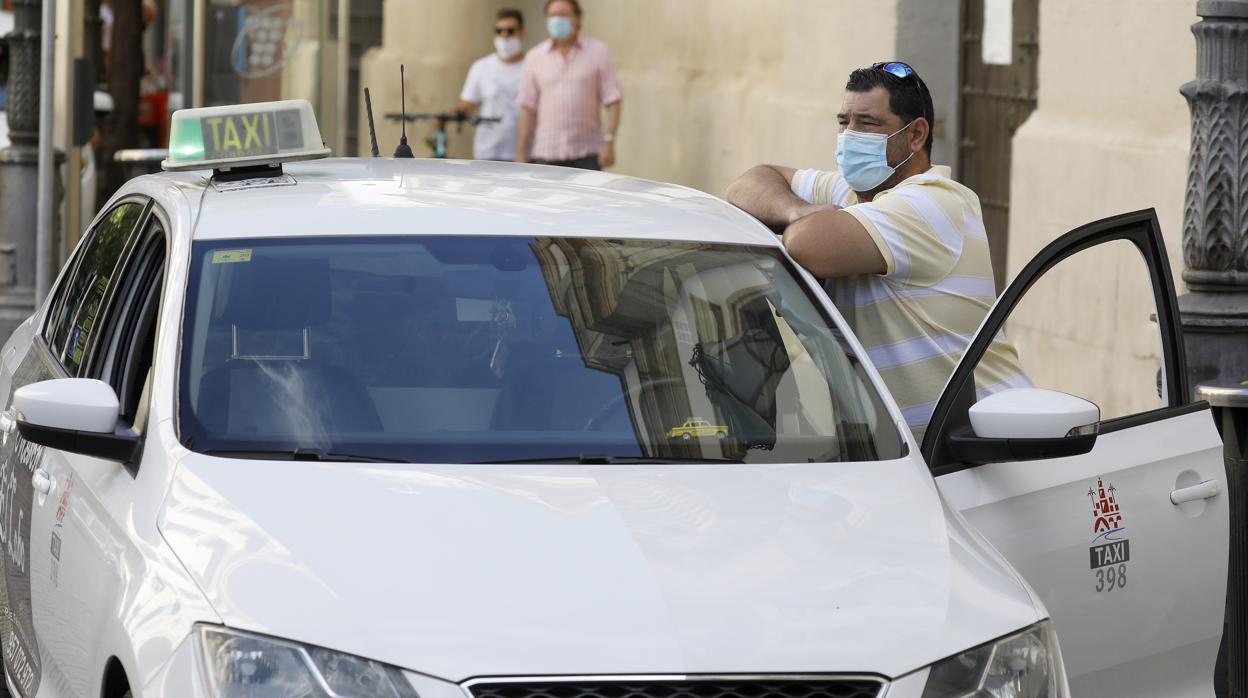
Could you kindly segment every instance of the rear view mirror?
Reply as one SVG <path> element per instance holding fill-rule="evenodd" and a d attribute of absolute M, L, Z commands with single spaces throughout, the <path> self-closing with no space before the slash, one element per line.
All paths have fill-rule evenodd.
<path fill-rule="evenodd" d="M 82 378 L 64 378 L 37 382 L 19 388 L 14 393 L 12 411 L 20 434 L 27 441 L 63 451 L 127 463 L 137 460 L 141 439 L 135 434 L 118 433 L 119 399 L 111 386 L 99 380 Z"/>
<path fill-rule="evenodd" d="M 1045 389 L 1027 388 L 1006 390 L 985 397 L 970 408 L 969 415 L 975 435 L 986 438 L 1063 438 L 1080 428 L 1097 424 L 1100 416 L 1099 408 L 1095 404 L 1073 395 Z"/>
<path fill-rule="evenodd" d="M 1044 459 L 1080 455 L 1092 450 L 1098 433 L 1099 409 L 1095 404 L 1069 394 L 1043 389 L 1027 388 L 1006 390 L 986 397 L 971 407 L 969 413 L 973 434 L 951 434 L 949 447 L 958 459 L 973 464 Z"/>

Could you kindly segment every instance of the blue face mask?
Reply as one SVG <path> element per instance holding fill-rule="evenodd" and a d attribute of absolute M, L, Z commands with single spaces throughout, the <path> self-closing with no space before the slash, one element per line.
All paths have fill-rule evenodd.
<path fill-rule="evenodd" d="M 908 128 L 913 122 L 888 135 L 847 130 L 838 135 L 836 150 L 836 160 L 839 171 L 853 190 L 859 192 L 871 191 L 882 184 L 900 167 L 913 157 L 913 153 L 896 166 L 889 166 L 887 160 L 887 146 L 890 138 Z"/>
<path fill-rule="evenodd" d="M 553 39 L 560 40 L 565 39 L 571 36 L 573 32 L 573 25 L 570 17 L 559 15 L 547 17 L 547 26 L 548 32 Z"/>

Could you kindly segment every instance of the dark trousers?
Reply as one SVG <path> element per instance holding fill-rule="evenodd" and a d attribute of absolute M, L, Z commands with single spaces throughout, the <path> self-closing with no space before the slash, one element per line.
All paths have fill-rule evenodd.
<path fill-rule="evenodd" d="M 572 160 L 553 161 L 545 160 L 533 160 L 533 164 L 540 164 L 576 168 L 590 170 L 601 170 L 598 160 L 598 155 L 595 154 Z"/>

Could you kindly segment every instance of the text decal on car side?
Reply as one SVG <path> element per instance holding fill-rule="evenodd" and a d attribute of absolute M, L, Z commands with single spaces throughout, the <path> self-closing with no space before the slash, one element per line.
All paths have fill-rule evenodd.
<path fill-rule="evenodd" d="M 1092 500 L 1093 533 L 1094 537 L 1089 551 L 1090 567 L 1096 574 L 1096 592 L 1106 592 L 1124 588 L 1127 582 L 1127 563 L 1130 558 L 1130 549 L 1120 505 L 1117 500 L 1117 489 L 1111 484 L 1106 484 L 1103 479 L 1098 477 L 1096 485 L 1088 489 L 1087 496 Z"/>

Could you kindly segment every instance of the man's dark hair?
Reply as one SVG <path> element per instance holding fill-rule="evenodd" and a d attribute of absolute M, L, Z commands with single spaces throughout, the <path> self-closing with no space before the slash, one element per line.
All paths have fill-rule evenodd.
<path fill-rule="evenodd" d="M 582 17 L 582 10 L 578 0 L 562 0 L 570 3 L 573 9 L 574 15 L 578 17 Z M 560 0 L 547 0 L 544 7 L 544 12 L 548 12 L 551 5 Z"/>
<path fill-rule="evenodd" d="M 496 17 L 496 21 L 507 19 L 515 19 L 521 29 L 524 27 L 524 20 L 522 12 L 518 9 L 512 8 L 503 8 L 498 11 Z"/>
<path fill-rule="evenodd" d="M 845 90 L 852 92 L 868 92 L 877 87 L 884 87 L 889 93 L 889 109 L 907 124 L 922 116 L 929 123 L 929 131 L 924 146 L 927 156 L 931 155 L 935 122 L 933 102 L 925 84 L 916 72 L 905 78 L 899 77 L 881 68 L 867 68 L 855 69 L 850 75 Z"/>

